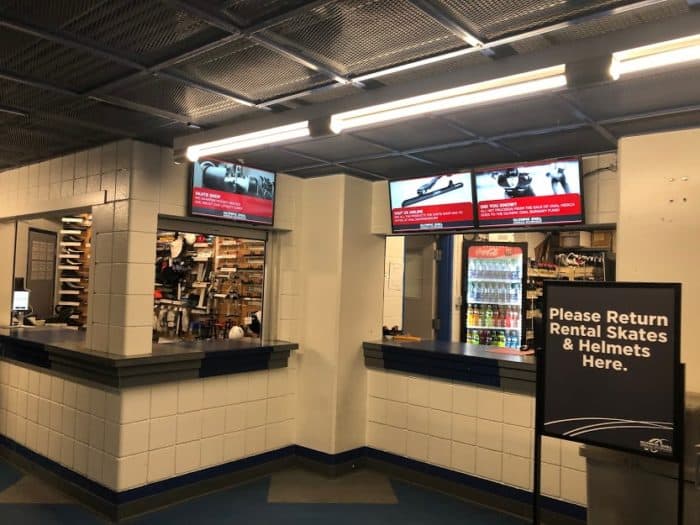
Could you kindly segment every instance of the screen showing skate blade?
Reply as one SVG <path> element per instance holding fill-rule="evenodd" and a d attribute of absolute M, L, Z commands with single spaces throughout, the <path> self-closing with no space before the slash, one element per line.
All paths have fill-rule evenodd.
<path fill-rule="evenodd" d="M 480 227 L 518 226 L 529 226 L 582 223 L 584 219 L 583 215 L 582 190 L 579 158 L 563 158 L 560 159 L 496 167 L 474 172 L 477 203 L 477 216 Z"/>
<path fill-rule="evenodd" d="M 430 231 L 452 229 L 465 229 L 474 227 L 474 215 L 471 184 L 471 174 L 467 172 L 389 182 L 391 209 L 392 231 L 396 233 L 403 232 Z"/>
<path fill-rule="evenodd" d="M 275 185 L 275 173 L 238 164 L 210 159 L 194 162 L 193 168 L 190 209 L 192 215 L 204 216 L 265 225 L 273 225 Z"/>

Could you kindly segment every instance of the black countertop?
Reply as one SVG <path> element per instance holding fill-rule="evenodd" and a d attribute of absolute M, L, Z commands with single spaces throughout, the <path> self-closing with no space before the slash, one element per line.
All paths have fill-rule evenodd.
<path fill-rule="evenodd" d="M 503 379 L 511 379 L 531 382 L 535 382 L 536 360 L 533 355 L 506 354 L 492 351 L 493 347 L 456 342 L 427 340 L 416 342 L 382 340 L 363 343 L 365 362 L 368 367 L 385 369 L 478 383 L 496 386 L 500 385 Z"/>
<path fill-rule="evenodd" d="M 515 365 L 522 365 L 526 368 L 535 367 L 535 355 L 503 354 L 488 349 L 494 348 L 486 345 L 477 345 L 460 342 L 441 341 L 429 340 L 414 342 L 387 340 L 364 342 L 363 344 L 365 348 L 370 347 L 372 348 L 387 347 L 428 353 L 437 356 L 456 357 L 460 356 L 502 361 Z"/>
<path fill-rule="evenodd" d="M 296 343 L 248 338 L 220 340 L 179 341 L 170 343 L 153 344 L 152 352 L 127 356 L 94 351 L 86 347 L 86 332 L 66 327 L 33 327 L 29 328 L 0 328 L 0 355 L 10 359 L 60 371 L 65 374 L 78 376 L 112 386 L 127 386 L 198 377 L 203 377 L 286 366 L 290 352 L 299 347 Z"/>

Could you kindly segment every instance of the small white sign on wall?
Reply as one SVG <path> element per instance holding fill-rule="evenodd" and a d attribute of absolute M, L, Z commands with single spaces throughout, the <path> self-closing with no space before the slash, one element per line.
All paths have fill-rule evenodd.
<path fill-rule="evenodd" d="M 515 242 L 515 233 L 489 233 L 488 236 L 488 242 Z"/>

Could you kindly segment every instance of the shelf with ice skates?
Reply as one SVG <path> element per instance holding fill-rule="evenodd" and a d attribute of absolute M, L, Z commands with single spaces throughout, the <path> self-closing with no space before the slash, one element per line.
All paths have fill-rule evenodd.
<path fill-rule="evenodd" d="M 569 266 L 567 267 L 559 267 L 555 270 L 549 270 L 534 268 L 528 269 L 528 277 L 538 278 L 555 279 L 565 277 L 571 280 L 576 277 L 585 276 L 583 277 L 591 276 L 594 271 L 594 266 Z"/>

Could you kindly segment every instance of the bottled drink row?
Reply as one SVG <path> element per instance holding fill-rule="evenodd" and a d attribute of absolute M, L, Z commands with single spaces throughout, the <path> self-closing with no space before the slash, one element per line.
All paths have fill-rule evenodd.
<path fill-rule="evenodd" d="M 520 306 L 501 306 L 488 304 L 486 305 L 468 305 L 467 322 L 469 326 L 491 328 L 489 327 L 512 328 L 520 328 Z"/>
<path fill-rule="evenodd" d="M 520 348 L 520 337 L 518 331 L 514 330 L 503 331 L 493 330 L 472 329 L 468 331 L 467 338 L 467 342 L 471 344 L 489 345 L 493 346 L 513 348 Z"/>
<path fill-rule="evenodd" d="M 468 276 L 471 279 L 487 279 L 510 280 L 521 280 L 521 264 L 518 259 L 475 259 L 469 263 Z"/>
<path fill-rule="evenodd" d="M 501 283 L 477 282 L 469 281 L 469 287 L 468 294 L 470 301 L 485 302 L 514 303 L 519 303 L 521 299 L 522 284 L 520 281 L 511 283 Z"/>

